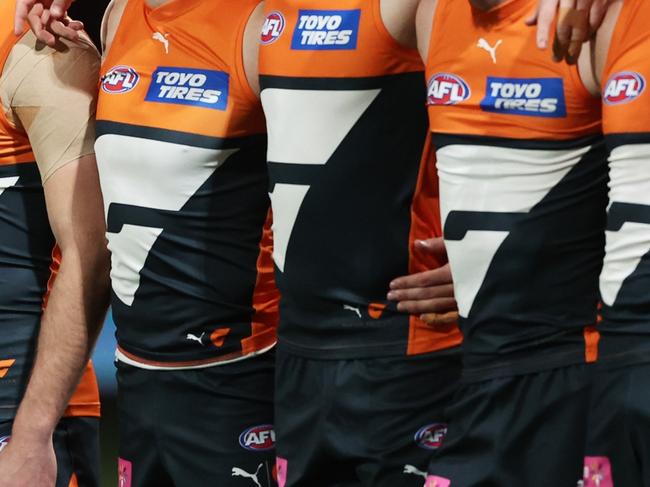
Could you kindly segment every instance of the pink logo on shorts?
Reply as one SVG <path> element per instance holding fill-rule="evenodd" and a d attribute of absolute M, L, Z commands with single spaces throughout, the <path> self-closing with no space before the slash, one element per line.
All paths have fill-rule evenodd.
<path fill-rule="evenodd" d="M 606 457 L 585 457 L 584 464 L 583 483 L 584 487 L 614 487 L 613 479 L 611 471 L 611 465 L 610 460 Z"/>
<path fill-rule="evenodd" d="M 285 487 L 286 483 L 288 462 L 286 458 L 276 457 L 277 481 L 279 487 Z"/>
<path fill-rule="evenodd" d="M 448 479 L 432 475 L 428 475 L 426 482 L 424 487 L 450 487 L 451 483 L 452 482 Z"/>
<path fill-rule="evenodd" d="M 118 461 L 118 487 L 131 487 L 132 483 L 132 464 L 130 461 L 119 458 Z"/>

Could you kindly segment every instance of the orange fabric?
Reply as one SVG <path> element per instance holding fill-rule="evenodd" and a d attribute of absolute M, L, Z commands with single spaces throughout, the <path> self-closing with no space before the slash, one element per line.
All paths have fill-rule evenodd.
<path fill-rule="evenodd" d="M 624 133 L 629 134 L 650 132 L 650 118 L 648 114 L 650 107 L 650 90 L 648 86 L 650 79 L 650 65 L 647 60 L 648 50 L 650 50 L 650 33 L 645 22 L 638 20 L 650 18 L 650 3 L 645 0 L 626 0 L 623 4 L 611 42 L 606 65 L 602 78 L 603 103 L 603 129 L 605 134 Z M 634 84 L 620 84 L 626 80 L 635 80 Z M 625 73 L 634 74 L 641 77 L 641 81 L 633 76 L 626 76 Z"/>
<path fill-rule="evenodd" d="M 576 67 L 561 63 L 552 63 L 548 52 L 537 49 L 534 30 L 525 25 L 524 21 L 536 8 L 537 0 L 510 0 L 486 12 L 474 9 L 468 1 L 450 0 L 439 0 L 433 23 L 426 73 L 431 96 L 432 79 L 438 74 L 449 74 L 462 78 L 469 90 L 469 97 L 455 103 L 442 105 L 429 102 L 431 130 L 437 133 L 500 137 L 512 139 L 547 140 L 570 140 L 597 133 L 600 129 L 600 109 L 581 81 Z M 567 117 L 542 118 L 484 111 L 479 106 L 486 97 L 486 69 L 490 76 L 500 78 L 563 78 Z M 489 50 L 476 45 L 483 38 L 487 43 L 487 47 L 498 46 L 495 51 L 496 62 L 492 62 Z M 517 58 L 521 52 L 526 52 L 527 62 L 519 65 L 509 64 L 508 59 Z M 522 31 L 530 33 L 522 36 Z"/>
<path fill-rule="evenodd" d="M 271 209 L 269 210 L 263 231 L 257 265 L 257 280 L 253 297 L 253 304 L 255 311 L 252 322 L 252 335 L 242 341 L 242 350 L 244 354 L 249 354 L 272 346 L 276 340 L 276 330 L 279 319 L 279 303 L 280 297 L 275 284 L 272 254 L 273 250 L 273 235 L 271 230 L 273 221 Z"/>
<path fill-rule="evenodd" d="M 0 107 L 0 165 L 34 162 L 35 159 L 26 133 L 18 128 L 8 120 L 3 110 Z M 15 1 L 7 0 L 0 3 L 0 32 L 13 32 L 12 19 L 15 7 Z M 12 33 L 0 42 L 0 73 L 1 73 L 12 50 L 18 40 Z"/>
<path fill-rule="evenodd" d="M 411 220 L 409 273 L 416 273 L 437 268 L 446 263 L 437 261 L 436 257 L 424 251 L 415 249 L 414 242 L 419 239 L 427 239 L 442 236 L 438 182 L 435 163 L 435 151 L 429 138 L 427 138 L 411 211 Z M 410 321 L 408 355 L 430 352 L 456 346 L 462 342 L 462 335 L 456 323 L 443 325 L 433 326 L 426 323 L 417 316 L 411 316 Z"/>
<path fill-rule="evenodd" d="M 598 347 L 600 339 L 600 334 L 596 328 L 592 326 L 588 326 L 584 328 L 585 351 L 585 361 L 588 363 L 592 363 L 598 361 Z"/>
<path fill-rule="evenodd" d="M 73 473 L 69 483 L 69 486 L 67 487 L 78 487 L 78 483 L 76 475 Z"/>
<path fill-rule="evenodd" d="M 373 14 L 371 22 L 360 21 L 357 43 L 358 47 L 372 45 L 374 49 L 365 49 L 363 58 L 359 54 L 360 50 L 341 51 L 337 50 L 325 51 L 317 51 L 318 59 L 312 62 L 314 51 L 291 50 L 293 26 L 297 25 L 299 13 L 292 0 L 274 0 L 265 2 L 265 12 L 280 11 L 284 15 L 285 21 L 284 31 L 272 45 L 265 49 L 264 55 L 260 59 L 260 74 L 283 72 L 283 76 L 296 77 L 333 77 L 348 78 L 422 71 L 422 62 L 416 50 L 409 49 L 397 43 L 384 27 L 380 12 L 380 0 L 347 1 L 334 3 L 321 0 L 301 0 L 300 10 L 316 9 L 355 8 L 365 8 Z M 288 62 L 285 53 L 291 51 L 291 62 Z"/>
<path fill-rule="evenodd" d="M 15 363 L 15 359 L 7 359 L 5 360 L 0 360 L 0 378 L 4 378 L 8 373 L 10 369 L 13 365 Z"/>
<path fill-rule="evenodd" d="M 238 21 L 234 21 L 222 3 L 203 0 L 188 0 L 167 3 L 153 10 L 142 0 L 130 0 L 125 9 L 116 34 L 101 70 L 102 80 L 114 67 L 123 65 L 122 59 L 129 57 L 129 67 L 137 73 L 138 81 L 134 88 L 127 92 L 113 93 L 100 90 L 97 119 L 216 137 L 236 137 L 265 133 L 265 122 L 259 101 L 252 91 L 245 77 L 242 55 L 243 34 L 248 16 L 242 16 L 241 12 L 247 8 L 250 13 L 257 4 L 257 0 L 242 0 L 237 8 Z M 143 106 L 155 69 L 166 66 L 229 72 L 230 76 L 228 103 L 225 116 L 215 117 L 212 110 L 203 110 L 181 104 L 148 103 L 145 110 Z M 167 54 L 163 42 L 150 42 L 155 32 L 164 35 L 169 42 Z M 146 42 L 133 42 L 133 39 L 146 39 Z M 188 31 L 192 33 L 191 39 L 187 35 Z"/>

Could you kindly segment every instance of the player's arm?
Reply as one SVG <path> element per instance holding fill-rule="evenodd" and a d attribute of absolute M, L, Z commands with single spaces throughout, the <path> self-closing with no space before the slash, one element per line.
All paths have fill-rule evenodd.
<path fill-rule="evenodd" d="M 420 0 L 380 0 L 380 7 L 381 15 L 384 26 L 391 36 L 400 44 L 406 47 L 415 48 L 416 44 L 415 19 L 418 6 Z"/>
<path fill-rule="evenodd" d="M 265 19 L 264 8 L 264 2 L 260 2 L 253 11 L 248 20 L 244 30 L 243 45 L 243 65 L 248 83 L 252 91 L 258 96 L 260 95 L 259 72 L 258 62 L 259 58 L 260 37 Z"/>
<path fill-rule="evenodd" d="M 106 247 L 103 206 L 97 169 L 93 153 L 94 128 L 93 123 L 99 62 L 97 52 L 92 48 L 71 47 L 66 51 L 38 58 L 12 90 L 11 106 L 14 122 L 26 129 L 43 181 L 47 209 L 51 227 L 61 252 L 61 265 L 41 321 L 35 360 L 30 380 L 13 425 L 12 440 L 0 455 L 0 473 L 3 487 L 49 487 L 55 485 L 56 465 L 52 442 L 52 434 L 72 395 L 84 370 L 107 310 L 109 294 L 109 255 Z"/>
<path fill-rule="evenodd" d="M 102 53 L 102 58 L 105 59 L 109 51 L 118 28 L 125 8 L 128 0 L 111 0 L 106 9 L 102 20 L 100 33 Z"/>

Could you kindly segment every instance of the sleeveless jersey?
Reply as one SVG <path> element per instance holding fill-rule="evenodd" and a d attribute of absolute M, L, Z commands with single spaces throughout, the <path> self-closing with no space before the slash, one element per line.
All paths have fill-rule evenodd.
<path fill-rule="evenodd" d="M 416 51 L 400 46 L 386 30 L 380 15 L 380 0 L 266 0 L 265 7 L 267 15 L 261 36 L 260 69 L 261 96 L 269 133 L 268 161 L 274 221 L 276 279 L 282 295 L 279 334 L 280 345 L 300 355 L 339 358 L 414 354 L 449 348 L 461 342 L 456 325 L 434 329 L 417 319 L 397 311 L 395 303 L 385 300 L 390 281 L 398 276 L 440 265 L 412 248 L 413 239 L 440 235 L 433 152 L 425 142 L 427 129 L 422 64 Z"/>
<path fill-rule="evenodd" d="M 650 295 L 648 291 L 650 284 L 650 174 L 647 166 L 650 162 L 650 93 L 647 88 L 650 72 L 646 56 L 650 48 L 650 33 L 642 20 L 650 17 L 650 4 L 642 0 L 625 0 L 610 45 L 608 58 L 602 79 L 603 101 L 603 128 L 610 151 L 610 200 L 606 236 L 607 240 L 605 262 L 601 276 L 602 320 L 599 326 L 602 336 L 600 347 L 603 359 L 647 361 L 650 331 Z"/>
<path fill-rule="evenodd" d="M 246 79 L 242 59 L 243 32 L 257 0 L 194 0 L 171 2 L 153 10 L 142 0 L 129 0 L 103 66 L 98 111 L 96 148 L 107 221 L 107 235 L 112 257 L 112 312 L 117 327 L 118 359 L 143 367 L 199 367 L 241 359 L 267 350 L 274 345 L 278 295 L 273 280 L 267 172 L 265 162 L 266 139 L 263 112 Z"/>
<path fill-rule="evenodd" d="M 523 23 L 537 4 L 532 0 L 510 0 L 487 12 L 474 9 L 468 0 L 439 0 L 434 20 L 427 66 L 429 116 L 437 153 L 443 225 L 464 337 L 464 358 L 468 378 L 519 373 L 595 359 L 597 336 L 594 331 L 598 298 L 598 275 L 602 266 L 607 188 L 606 154 L 600 127 L 600 103 L 585 90 L 576 67 L 551 62 L 549 54 L 535 48 L 535 32 Z"/>
<path fill-rule="evenodd" d="M 26 387 L 33 364 L 39 328 L 48 290 L 48 282 L 52 283 L 58 267 L 59 255 L 49 223 L 40 173 L 26 133 L 11 122 L 0 108 L 0 325 L 4 331 L 0 340 L 0 420 L 13 419 Z M 99 416 L 99 394 L 94 372 L 89 364 L 77 391 L 72 399 L 66 412 L 66 416 Z M 12 1 L 0 2 L 0 74 L 4 69 L 8 56 L 19 39 L 13 34 L 13 15 L 16 3 Z"/>

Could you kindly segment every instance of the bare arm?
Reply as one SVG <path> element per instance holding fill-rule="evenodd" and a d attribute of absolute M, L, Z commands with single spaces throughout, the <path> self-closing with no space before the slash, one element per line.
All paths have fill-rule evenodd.
<path fill-rule="evenodd" d="M 255 9 L 251 15 L 245 28 L 243 44 L 243 62 L 247 80 L 253 92 L 258 96 L 260 95 L 259 74 L 258 62 L 259 56 L 260 35 L 265 20 L 264 9 L 264 4 L 262 1 Z"/>
<path fill-rule="evenodd" d="M 426 63 L 428 58 L 428 53 L 433 23 L 433 19 L 437 5 L 437 0 L 421 0 L 418 6 L 415 23 L 416 27 L 417 41 L 417 46 L 424 63 Z"/>
<path fill-rule="evenodd" d="M 415 21 L 419 0 L 380 0 L 380 6 L 381 16 L 386 29 L 396 41 L 406 47 L 412 48 L 416 48 L 416 42 Z"/>
<path fill-rule="evenodd" d="M 33 49 L 34 40 L 24 39 L 14 49 L 21 49 L 7 82 L 11 87 L 11 105 L 14 121 L 24 128 L 30 140 L 42 178 L 49 221 L 61 253 L 61 265 L 41 321 L 36 355 L 31 377 L 14 422 L 11 443 L 0 455 L 0 470 L 4 479 L 2 484 L 12 487 L 50 487 L 54 485 L 56 469 L 52 440 L 52 434 L 72 395 L 84 370 L 107 309 L 109 292 L 109 258 L 106 246 L 103 205 L 93 150 L 95 102 L 99 60 L 94 47 L 76 45 L 55 53 Z"/>

